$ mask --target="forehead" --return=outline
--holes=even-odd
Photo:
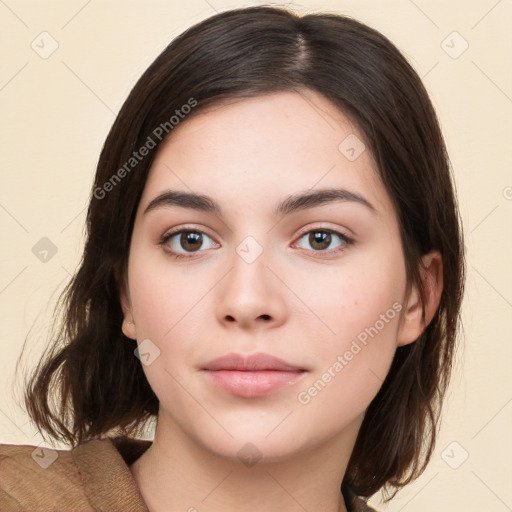
[[[372,198],[371,202],[382,209],[390,208],[390,202],[382,184],[371,152],[367,149],[363,136],[349,118],[324,97],[311,91],[277,93],[234,101],[199,113],[190,119],[184,119],[171,133],[169,137],[161,146],[150,171],[140,206],[147,205],[150,200],[166,189],[186,190],[211,196],[227,208],[245,201],[246,208],[278,201],[284,196],[314,188],[344,187]]]

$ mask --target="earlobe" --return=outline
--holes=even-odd
[[[443,288],[443,270],[441,254],[437,251],[432,251],[422,257],[422,264],[419,269],[424,292],[424,297],[425,303],[422,308],[422,300],[420,292],[416,284],[413,283],[402,318],[398,334],[397,343],[400,346],[406,345],[415,341],[419,338],[434,316],[439,306]]]
[[[132,311],[132,307],[126,292],[124,282],[120,287],[120,293],[119,291],[121,307],[123,312],[123,316],[122,331],[125,336],[134,340],[136,339],[136,331]]]
[[[443,267],[441,255],[438,251],[434,251],[422,257],[423,267],[421,270],[422,276],[422,281],[424,282],[426,299],[425,316],[425,327],[430,323],[436,312],[439,306],[443,289]]]
[[[136,339],[135,326],[133,322],[129,320],[126,319],[126,316],[124,320],[123,319],[122,330],[123,334],[127,337],[134,340]]]

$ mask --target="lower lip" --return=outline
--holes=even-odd
[[[224,370],[218,370],[216,371],[206,371],[214,384],[231,394],[244,397],[259,397],[268,394],[289,384],[295,383],[305,372],[303,371],[282,371],[272,370],[250,371]]]

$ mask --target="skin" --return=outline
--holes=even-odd
[[[346,505],[339,489],[366,409],[382,385],[398,346],[414,342],[434,315],[442,289],[442,262],[437,251],[424,256],[423,277],[426,289],[425,320],[422,316],[418,290],[407,285],[397,217],[368,148],[351,162],[337,147],[351,133],[364,143],[364,136],[327,99],[311,91],[281,93],[240,100],[181,122],[161,147],[151,169],[136,216],[129,256],[128,274],[120,297],[125,316],[123,332],[140,343],[147,338],[161,353],[143,369],[161,404],[153,446],[130,467],[149,510],[218,511],[305,510],[346,511]],[[236,397],[214,386],[200,369],[205,363],[229,352],[246,354],[265,352],[308,370],[296,381],[260,398]],[[375,207],[375,212],[355,201],[339,201],[277,217],[271,215],[278,202],[298,192],[341,187],[360,194]],[[172,205],[143,212],[154,198],[169,189],[208,195],[221,205],[222,215]],[[339,355],[343,355],[362,331],[373,325],[396,303],[402,309],[349,361],[336,373],[332,368]],[[187,251],[178,234],[165,245],[158,244],[163,234],[180,227],[204,232],[202,243]],[[250,235],[264,251],[250,264],[235,250]],[[298,393],[309,389],[331,366],[331,379],[307,404],[298,402]],[[355,240],[349,245],[335,235],[322,248],[308,237],[311,231],[335,230]],[[243,447],[260,460],[250,467],[236,455]],[[170,250],[186,255],[184,259],[173,259]]]

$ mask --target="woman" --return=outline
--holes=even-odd
[[[435,113],[421,80],[397,49],[380,33],[352,19],[331,14],[296,15],[284,9],[257,7],[223,12],[193,26],[172,42],[144,73],[122,107],[101,152],[87,216],[87,237],[82,261],[63,298],[65,319],[52,345],[27,384],[26,409],[42,433],[71,445],[70,452],[2,444],[2,502],[5,510],[224,510],[274,510],[347,511],[370,510],[364,500],[382,488],[391,495],[422,473],[433,450],[442,400],[449,380],[457,332],[464,279],[463,241],[449,162]],[[157,418],[153,442],[136,439],[148,420]]]

